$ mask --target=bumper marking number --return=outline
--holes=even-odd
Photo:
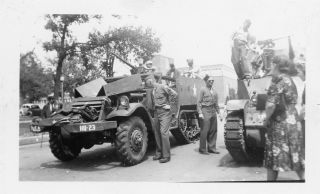
[[[81,125],[79,126],[80,132],[92,131],[95,131],[96,130],[96,126],[94,125]]]

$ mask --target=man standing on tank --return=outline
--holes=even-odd
[[[177,93],[166,85],[156,83],[152,77],[147,77],[145,81],[147,87],[153,87],[152,95],[152,99],[155,110],[155,114],[154,116],[155,120],[155,124],[156,124],[154,133],[156,142],[156,153],[152,160],[159,160],[160,163],[165,163],[170,161],[170,152],[169,129],[171,120],[174,116],[175,111],[175,107],[171,107],[171,105],[175,106],[177,98]]]
[[[249,37],[249,33],[248,29],[249,29],[251,25],[251,21],[247,19],[247,20],[244,21],[243,26],[232,35],[233,46],[232,47],[232,53],[231,60],[233,64],[234,68],[239,79],[247,79],[251,78],[252,74],[251,72],[250,65],[247,59],[247,55],[249,48],[249,41],[250,43]]]
[[[202,87],[200,91],[198,102],[198,107],[199,117],[203,119],[203,122],[202,127],[200,133],[200,142],[199,153],[202,154],[206,154],[210,153],[219,154],[219,152],[216,148],[217,132],[217,114],[215,113],[218,113],[221,120],[220,109],[219,111],[218,100],[218,96],[216,91],[212,88],[214,81],[213,77],[207,75],[204,79],[206,83],[206,87]]]

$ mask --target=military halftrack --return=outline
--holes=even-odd
[[[147,76],[158,77],[153,74],[134,74],[136,75],[109,78],[105,80],[101,78],[90,82],[79,87],[75,91],[75,98],[68,109],[64,108],[54,113],[48,119],[37,119],[32,122],[31,127],[32,131],[37,132],[49,132],[49,144],[52,152],[55,157],[62,161],[68,161],[76,158],[80,153],[83,148],[88,149],[97,144],[112,143],[116,148],[117,154],[124,165],[130,166],[138,163],[142,161],[145,155],[149,140],[153,138],[153,132],[155,127],[154,120],[154,110],[151,102],[152,88],[145,87],[144,81]],[[200,131],[198,122],[197,103],[197,96],[201,87],[204,86],[204,80],[182,77],[174,79],[163,76],[162,80],[168,80],[175,83],[172,88],[178,93],[177,106],[173,106],[172,110],[176,116],[172,118],[170,129],[171,133],[179,143],[184,144],[192,142],[198,139]]]

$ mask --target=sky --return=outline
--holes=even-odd
[[[80,26],[76,26],[72,29],[79,41],[86,41],[89,32],[91,32],[95,29],[102,31],[106,31],[111,27],[115,27],[123,25],[129,25],[151,27],[161,41],[162,47],[159,54],[173,58],[177,67],[181,67],[186,66],[186,59],[193,58],[195,65],[199,66],[203,65],[220,64],[231,65],[230,59],[231,41],[230,39],[232,32],[239,28],[245,19],[249,19],[253,22],[249,32],[259,40],[281,37],[291,35],[294,48],[306,48],[309,23],[319,10],[320,5],[318,1],[283,0],[279,1],[270,1],[244,0],[240,1],[230,0],[218,1],[200,0],[196,1],[192,0],[186,0],[182,1],[174,0],[119,0],[117,1],[103,1],[96,9],[92,9],[92,4],[86,10],[76,9],[72,10],[59,10],[59,13],[74,13],[74,10],[78,13],[102,14],[103,18],[100,22],[94,21]],[[46,59],[55,56],[51,54],[44,52],[41,45],[45,41],[51,39],[51,34],[44,29],[45,22],[44,16],[46,9],[34,11],[24,9],[19,15],[20,24],[23,30],[21,34],[19,43],[22,53],[34,49],[37,54],[43,63],[46,64]],[[128,73],[129,69],[127,66],[115,65],[115,72]],[[120,20],[111,16],[113,13],[122,16]],[[80,8],[84,1],[79,1]],[[49,9],[49,13],[57,13]]]

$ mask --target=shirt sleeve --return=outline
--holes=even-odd
[[[175,91],[172,89],[166,86],[164,87],[163,88],[167,94],[168,95],[168,99],[171,105],[172,104],[176,104],[177,100],[177,95],[176,91]]]
[[[215,91],[215,96],[214,94],[215,100],[214,105],[215,109],[218,114],[220,113],[220,109],[218,103],[218,95]]]
[[[171,71],[169,71],[171,70],[167,71],[166,76],[170,77]]]
[[[201,108],[202,108],[203,94],[204,92],[203,88],[201,88],[198,99],[198,113],[201,114],[202,114]]]

